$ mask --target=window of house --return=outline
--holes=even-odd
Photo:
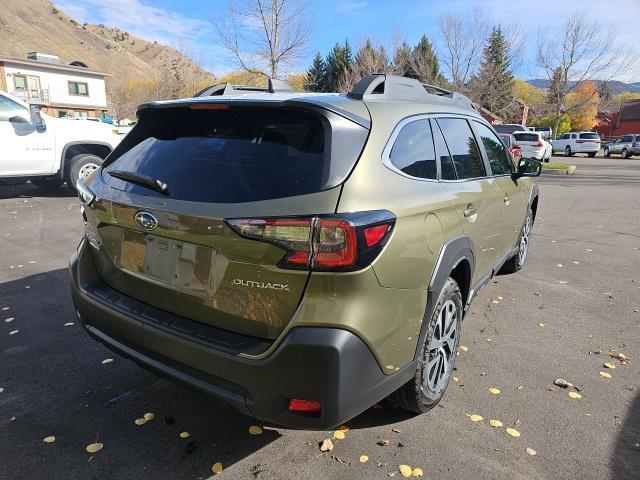
[[[89,96],[88,88],[88,84],[83,82],[68,81],[68,85],[69,95],[78,96]]]
[[[88,112],[84,111],[74,111],[73,116],[77,119],[86,119],[88,116]]]
[[[58,117],[61,118],[66,118],[68,115],[68,111],[66,110],[58,110]]]
[[[453,160],[458,179],[480,178],[486,176],[486,169],[473,133],[466,119],[459,118],[440,118],[436,121],[440,126]]]
[[[406,124],[401,129],[397,136],[389,156],[389,159],[396,168],[404,173],[413,177],[428,179],[435,179],[437,175],[437,168],[433,142],[430,125],[428,119],[420,119]]]

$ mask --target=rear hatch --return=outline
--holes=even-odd
[[[309,242],[309,225],[295,221],[286,221],[287,217],[335,213],[342,183],[352,170],[366,141],[368,130],[350,119],[316,106],[288,106],[286,102],[232,103],[169,104],[140,111],[138,124],[109,158],[90,186],[96,196],[90,222],[100,238],[100,248],[93,251],[100,277],[113,288],[143,302],[195,321],[249,335],[270,339],[275,338],[291,319],[304,292],[309,273],[304,264],[297,268],[280,268],[287,251],[282,246],[240,236],[234,228],[239,219],[282,219],[266,226],[263,233],[296,245],[302,251]]]
[[[579,137],[576,141],[577,144],[583,144],[583,146],[588,147],[598,148],[599,149],[601,141],[600,136],[596,133],[591,133],[581,133],[578,135]]]
[[[513,135],[518,145],[522,147],[523,156],[527,157],[530,155],[535,156],[540,150],[544,148],[544,144],[539,133],[529,132],[517,132],[512,134]]]

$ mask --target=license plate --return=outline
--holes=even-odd
[[[120,266],[126,270],[176,288],[199,291],[209,290],[211,280],[212,262],[214,257],[213,250],[209,248],[184,242],[152,235],[126,230],[123,235],[120,258]]]

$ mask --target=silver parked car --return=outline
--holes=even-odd
[[[620,154],[621,158],[628,158],[634,155],[640,155],[640,134],[630,134],[622,136],[613,142],[604,147],[604,156],[608,157],[612,154]]]

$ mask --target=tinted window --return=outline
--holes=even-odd
[[[581,133],[580,135],[579,133],[579,138],[584,139],[598,139],[600,138],[598,134],[596,133]]]
[[[538,142],[539,138],[539,134],[529,133],[514,133],[513,135],[518,142]]]
[[[562,139],[569,139],[570,137],[570,135],[568,134],[564,134],[562,137]]]
[[[420,119],[409,123],[403,126],[397,136],[389,156],[392,164],[399,170],[411,176],[420,178],[431,179],[435,179],[437,175],[437,168],[432,135],[429,123],[427,119]]]
[[[507,135],[500,135],[500,138],[504,144],[508,147],[510,146],[511,142],[511,136]]]
[[[577,135],[575,134],[571,134],[571,138],[573,139],[577,138]]]
[[[247,202],[313,193],[336,186],[346,178],[356,161],[366,138],[366,130],[345,119],[338,132],[331,130],[332,124],[307,111],[289,108],[273,108],[234,107],[220,110],[177,108],[165,109],[150,109],[143,111],[140,122],[126,137],[110,158],[106,171],[116,170],[129,171],[163,181],[167,184],[172,199],[217,203]],[[157,192],[110,177],[110,183],[119,182],[118,188],[148,196],[163,196]],[[329,140],[339,143],[334,149]],[[331,152],[337,158],[333,162]]]
[[[505,146],[489,127],[479,122],[474,122],[478,134],[485,149],[489,162],[492,174],[495,175],[500,175],[511,174],[511,162],[510,157]]]
[[[476,178],[486,176],[486,170],[476,142],[470,127],[466,120],[458,118],[442,118],[437,120],[440,126],[445,139],[454,162],[456,172],[459,179]]]
[[[29,114],[26,108],[15,102],[5,97],[0,95],[0,121],[9,121],[9,119],[23,123],[29,121]]]
[[[437,154],[439,157],[441,173],[441,179],[446,180],[456,180],[457,178],[454,164],[438,124],[434,121],[431,122],[435,146]]]
[[[623,136],[621,140],[621,142],[630,142],[634,141],[631,139],[634,137],[630,136]]]

